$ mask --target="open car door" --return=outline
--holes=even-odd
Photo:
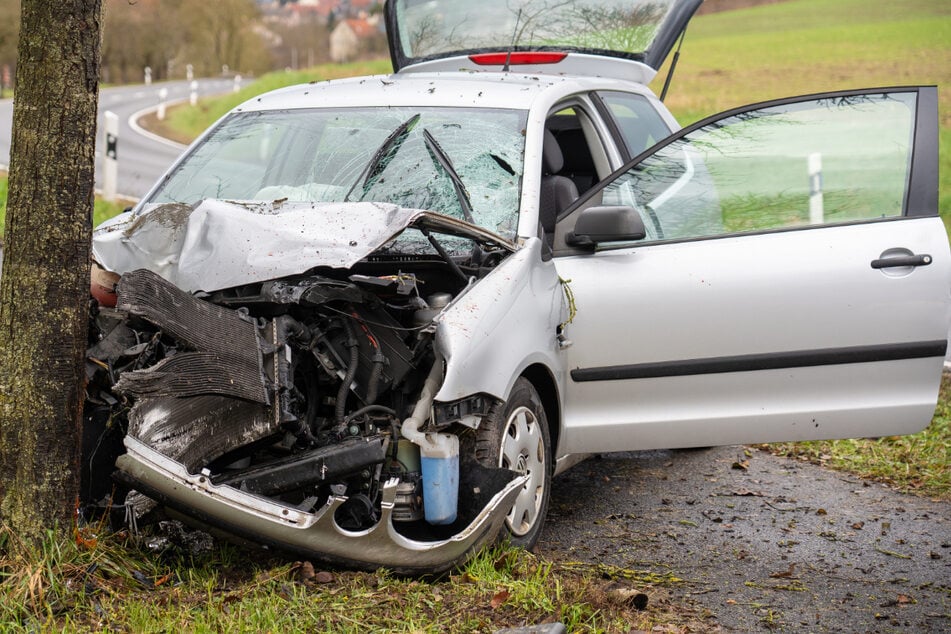
[[[578,314],[565,333],[568,339],[564,445],[570,452],[603,451],[900,434],[922,430],[933,414],[946,347],[951,301],[951,257],[945,228],[937,213],[937,92],[933,86],[830,93],[777,101],[727,112],[682,130],[636,158],[582,198],[559,218],[554,245],[556,268],[574,292]]]

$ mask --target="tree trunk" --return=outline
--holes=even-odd
[[[88,306],[89,267],[94,178],[94,154],[100,56],[101,0],[23,0],[19,44],[3,266],[0,286],[0,519],[18,534],[34,539],[56,523],[64,530],[70,528],[79,489],[79,456]]]

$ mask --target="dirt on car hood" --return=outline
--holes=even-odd
[[[268,202],[205,200],[195,205],[169,203],[122,217],[97,229],[93,238],[93,256],[100,265],[118,274],[138,269],[152,270],[184,291],[212,291],[297,274],[318,266],[348,268],[386,244],[410,226],[463,236],[514,251],[514,244],[492,233],[460,220],[430,212],[374,202],[332,203]]]

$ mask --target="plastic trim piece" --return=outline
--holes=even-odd
[[[670,361],[663,362],[573,369],[570,374],[573,381],[578,382],[640,379],[737,372],[741,372],[889,361],[945,356],[947,348],[947,340],[927,341],[798,351]]]

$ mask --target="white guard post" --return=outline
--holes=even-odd
[[[111,111],[105,111],[104,116],[105,150],[103,157],[103,198],[108,201],[115,201],[117,194],[117,178],[118,170],[117,155],[118,133],[118,115]]]
[[[810,188],[809,206],[810,218],[810,224],[822,224],[824,221],[824,205],[822,187],[822,160],[821,153],[813,153],[808,156],[808,172]]]
[[[161,88],[159,92],[159,102],[156,114],[158,120],[164,120],[166,111],[166,102],[168,94],[167,88]]]

